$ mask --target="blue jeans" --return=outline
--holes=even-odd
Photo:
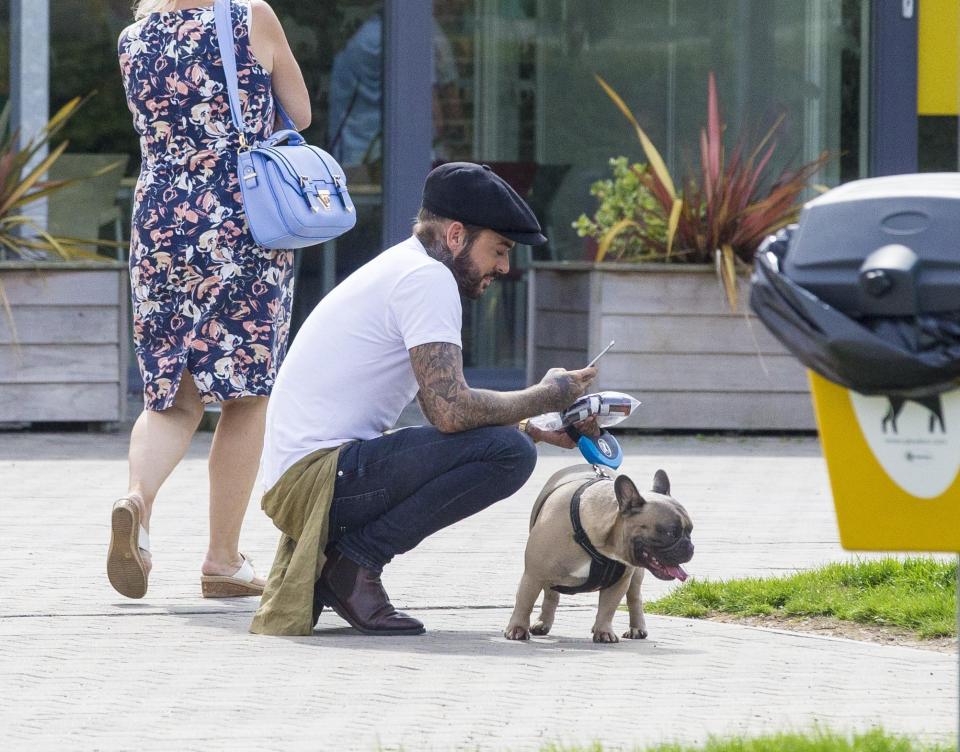
[[[352,442],[341,449],[334,494],[331,506],[329,539],[344,556],[367,568],[378,572],[396,555],[410,550],[431,534],[471,515],[516,492],[532,474],[538,456],[532,440],[514,426],[481,428],[447,435],[432,427],[407,428],[372,440]]]

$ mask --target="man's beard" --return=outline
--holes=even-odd
[[[486,276],[495,279],[501,275],[494,273],[485,276],[477,268],[472,258],[473,241],[471,240],[460,254],[455,257],[443,239],[439,239],[428,248],[429,254],[434,258],[444,264],[452,273],[457,283],[461,295],[473,300],[479,299],[484,291],[482,284]]]

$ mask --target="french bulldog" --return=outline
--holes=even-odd
[[[599,590],[599,605],[592,631],[594,643],[615,643],[619,641],[612,623],[617,608],[626,593],[630,617],[629,630],[622,634],[625,639],[645,639],[647,634],[640,591],[645,569],[661,580],[687,580],[687,574],[681,565],[691,560],[695,548],[691,540],[692,523],[686,511],[670,494],[670,482],[664,470],[656,470],[651,492],[641,495],[633,481],[625,475],[601,479],[582,490],[579,509],[582,527],[590,543],[602,556],[625,565],[622,577]],[[553,625],[560,594],[553,587],[575,588],[587,583],[593,559],[575,539],[571,513],[571,498],[588,480],[598,478],[590,465],[580,465],[562,470],[550,478],[538,497],[531,514],[530,531],[525,551],[525,568],[519,586],[514,611],[503,635],[509,640],[527,640],[532,635],[547,635]],[[544,596],[539,620],[531,627],[530,617],[537,598],[542,591]],[[612,565],[615,574],[620,570]]]

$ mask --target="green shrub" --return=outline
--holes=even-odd
[[[645,228],[642,233],[646,237],[653,236],[666,243],[667,227],[654,197],[641,178],[648,173],[648,167],[641,163],[629,164],[628,159],[623,156],[609,159],[613,178],[599,180],[591,186],[590,193],[598,199],[599,205],[593,217],[584,214],[572,225],[581,237],[589,237],[599,241],[613,228],[627,219]],[[623,229],[613,240],[607,254],[608,258],[624,261],[641,261],[647,256],[653,257],[639,229],[631,226]]]

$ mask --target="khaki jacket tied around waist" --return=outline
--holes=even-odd
[[[318,450],[303,458],[286,471],[279,481],[264,495],[261,507],[282,533],[276,554],[260,604],[249,630],[257,634],[310,636],[313,630],[313,600],[314,586],[326,561],[325,550],[328,536],[329,511],[333,495],[340,447]]]

